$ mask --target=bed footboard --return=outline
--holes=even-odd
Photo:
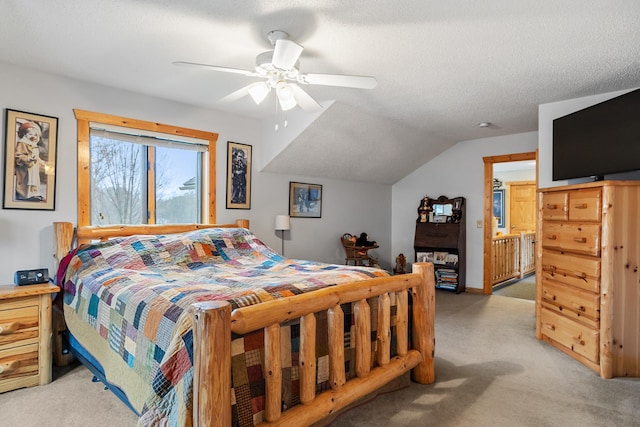
[[[430,384],[435,380],[434,369],[435,334],[434,330],[435,290],[432,263],[415,263],[411,274],[379,278],[339,285],[304,294],[232,310],[227,302],[207,302],[194,305],[194,406],[193,410],[194,426],[231,426],[231,333],[243,334],[263,329],[265,343],[265,421],[261,425],[294,425],[307,426],[327,417],[411,370],[413,380],[422,384]],[[300,318],[300,404],[281,412],[281,365],[280,324]],[[315,313],[327,311],[330,347],[329,362],[329,378],[331,389],[319,394],[315,393],[316,372],[315,351],[316,334]],[[346,381],[344,371],[344,314],[340,306],[345,303],[355,303],[354,312],[355,317],[356,377]],[[377,366],[370,369],[371,347],[370,343],[371,325],[369,301],[373,298],[377,299],[378,309],[377,340]],[[397,356],[391,358],[390,299],[392,292],[396,298]],[[412,295],[412,345],[409,349],[409,315],[408,292]]]

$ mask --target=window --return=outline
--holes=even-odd
[[[215,223],[215,145],[217,134],[75,110],[78,126],[78,225],[149,224],[197,223]]]

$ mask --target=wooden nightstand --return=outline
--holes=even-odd
[[[52,359],[52,332],[51,328],[52,306],[51,294],[61,291],[58,287],[50,284],[25,285],[24,286],[0,285],[0,393],[20,388],[51,383]]]

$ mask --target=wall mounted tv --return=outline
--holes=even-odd
[[[606,175],[640,170],[640,88],[622,95],[565,116],[553,120],[553,180],[593,177],[600,180]]]

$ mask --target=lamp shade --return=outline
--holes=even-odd
[[[283,81],[277,83],[276,88],[276,92],[279,103],[283,111],[287,111],[295,107],[297,104],[296,99],[295,101],[293,90],[290,85]]]
[[[256,104],[260,104],[266,97],[270,93],[270,88],[266,82],[259,82],[250,85],[248,89],[249,94],[252,98]]]
[[[290,219],[289,215],[277,215],[275,219],[275,230],[290,230]]]

